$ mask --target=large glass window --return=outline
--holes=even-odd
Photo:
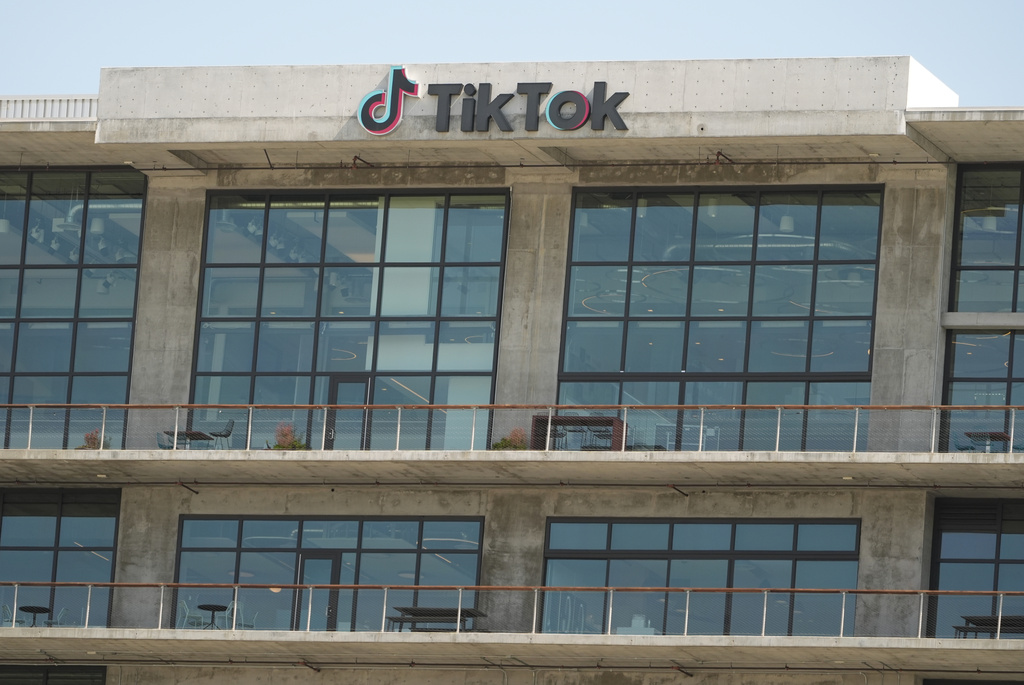
[[[126,403],[145,186],[145,176],[135,171],[0,172],[0,403]],[[33,447],[75,447],[88,441],[83,436],[95,427],[96,420],[80,421],[65,411],[53,419],[51,429],[33,435]],[[6,438],[11,447],[20,443],[27,427],[15,422],[7,427]]]
[[[100,666],[1,666],[0,670],[0,685],[104,685],[106,681],[106,667]]]
[[[813,521],[681,519],[561,519],[548,522],[545,585],[553,587],[689,588],[710,589],[737,588],[793,588],[848,589],[857,587],[859,523],[849,520],[817,520]],[[615,593],[611,604],[605,591],[546,591],[542,628],[547,632],[642,634],[761,634],[763,620],[768,635],[838,635],[842,621],[842,600],[839,594],[778,593],[771,598],[769,615],[765,617],[762,593],[676,592],[634,590]],[[845,634],[852,634],[854,617],[851,605],[846,615]]]
[[[675,189],[670,191],[590,190],[576,192],[567,285],[559,403],[588,405],[597,399],[614,404],[691,403],[838,404],[866,401],[870,379],[881,197],[880,188],[829,188],[784,190]],[[729,392],[708,391],[729,385]]]
[[[375,519],[319,517],[267,518],[209,518],[185,517],[181,522],[177,579],[181,583],[359,585],[417,586],[421,585],[468,586],[478,585],[482,528],[480,519],[379,518]],[[236,601],[230,589],[184,588],[178,592],[175,626],[185,628],[211,622],[223,628],[233,616],[237,627],[260,630],[302,629],[340,631],[381,630],[383,617],[397,615],[396,607],[458,607],[458,591],[416,590],[390,590],[386,596],[380,589],[297,591],[273,588],[241,588]],[[472,606],[476,602],[472,592],[462,593],[462,606]],[[220,607],[221,615],[210,615],[208,607]]]
[[[118,491],[98,490],[88,491],[19,490],[0,492],[0,581],[66,582],[71,581],[109,583],[113,581],[115,550],[120,496]],[[35,614],[14,611],[14,587],[0,587],[0,602],[18,624],[41,622],[47,625],[85,626],[87,606],[89,626],[106,626],[109,612],[110,588],[93,587],[90,596],[88,587],[72,587],[18,586],[17,607],[38,607],[46,611]]]
[[[965,166],[960,169],[958,187],[958,219],[952,279],[951,311],[996,312],[1022,311],[1024,300],[1019,294],[1024,282],[1021,278],[1021,269],[1024,263],[1020,238],[1021,191],[1022,175],[1020,167],[984,168]]]
[[[193,395],[195,403],[326,404],[486,404],[492,400],[508,193],[463,194],[218,194],[210,196]]]
[[[986,625],[995,631],[995,621],[985,622],[985,617],[995,617],[998,613],[1017,621],[1024,612],[1024,596],[997,596],[996,591],[1024,591],[1024,500],[983,500],[941,499],[936,501],[932,569],[932,589],[943,590],[993,592],[985,595],[939,596],[933,598],[929,623],[930,635],[935,637],[994,636],[984,632],[971,631],[971,626]],[[1020,637],[1020,632],[1008,631],[1000,637]]]

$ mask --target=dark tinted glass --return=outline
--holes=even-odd
[[[608,545],[608,523],[552,523],[550,527],[549,547],[553,549],[606,549]]]

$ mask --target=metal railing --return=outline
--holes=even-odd
[[[0,423],[4,428],[2,449],[203,449],[236,450],[271,449],[312,450],[548,450],[663,451],[960,452],[1024,452],[1024,431],[1018,418],[1023,407],[933,406],[765,406],[709,405],[705,406],[449,405],[342,405],[0,405]]]
[[[1024,637],[1024,592],[890,591],[826,589],[620,588],[547,587],[194,584],[70,583],[1,582],[0,587],[0,629],[83,628],[119,629],[288,631],[533,633],[593,635],[706,636],[737,635],[855,638],[870,637],[1000,639]]]

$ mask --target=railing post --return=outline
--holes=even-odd
[[[939,411],[936,407],[932,409],[931,438],[930,452],[935,453],[937,449],[938,417]]]
[[[397,452],[399,450],[401,430],[401,424],[402,408],[399,406],[397,409],[396,434],[396,438],[395,449]],[[429,443],[429,435],[428,437],[428,445]]]
[[[17,623],[18,601],[19,585],[15,584],[14,586],[12,615],[12,623],[11,628],[16,627]]]
[[[762,620],[761,635],[763,638],[766,634],[767,613],[768,603],[768,591],[767,589],[763,591],[763,609]]]
[[[1009,431],[1010,439],[1008,443],[1007,453],[1013,453],[1014,449],[1015,421],[1016,410],[1011,407],[1010,414],[1010,427]]]
[[[621,451],[626,451],[627,437],[628,423],[627,425],[628,412],[628,408],[623,406],[622,431],[622,438]]]
[[[382,612],[381,633],[385,632],[387,612],[387,601],[388,589],[386,586],[383,590]]]
[[[246,441],[246,445],[245,449],[250,451],[251,447],[251,441],[253,421],[253,407],[250,405],[247,409]]]
[[[841,619],[839,633],[839,637],[844,637],[846,609],[847,594],[846,590],[842,592]]]
[[[159,629],[163,627],[164,603],[165,587],[162,583],[160,586],[159,600],[158,619],[156,628]],[[91,602],[91,590],[92,586],[90,584],[89,589],[89,595],[87,599],[85,627],[88,627],[88,615]]]
[[[307,586],[308,591],[309,595],[307,603],[307,619],[305,631],[309,632],[311,628],[311,620],[313,600],[313,586]]]
[[[853,436],[852,452],[856,454],[857,448],[857,444],[859,433],[859,428],[860,406],[855,409],[855,423],[854,427]]]
[[[698,434],[698,451],[703,451],[704,437],[705,408],[706,407],[701,407],[700,410],[699,429]],[[689,595],[687,595],[687,602],[689,599]]]
[[[776,431],[775,452],[780,452],[781,433],[782,411],[782,407],[777,407],[777,422]]]
[[[549,407],[547,424],[546,428],[545,447],[544,446],[545,451],[550,451],[551,432],[553,412],[553,407]]]
[[[99,449],[103,449],[104,445],[105,435],[105,428],[106,422],[107,408],[105,405],[102,409],[101,426],[100,430]]]
[[[232,630],[236,629],[237,623],[238,604],[238,600],[239,586],[236,584],[233,589],[232,612],[230,629]]]
[[[473,407],[471,424],[470,449],[471,450],[475,449],[475,436],[477,413],[477,407]]]
[[[925,610],[925,593],[921,591],[920,595],[919,610],[919,622],[917,638],[921,638],[923,634],[923,630]]]
[[[685,607],[683,634],[684,637],[688,635],[688,626],[690,615],[690,598],[691,592],[688,588],[685,593]]]
[[[533,614],[531,626],[531,634],[535,634],[537,629],[537,625],[539,602],[539,589],[534,587],[533,595],[534,593],[533,608]]]
[[[458,600],[456,622],[456,628],[455,632],[460,633],[461,621],[462,600],[463,596],[463,590],[460,586],[458,589]]]
[[[320,448],[323,451],[326,447],[328,416],[329,411],[328,407],[324,407],[323,423]]]
[[[172,444],[172,450],[177,450],[178,440],[179,423],[180,407],[175,406],[174,432]]]
[[[34,418],[34,407],[29,405],[29,420],[27,434],[27,440],[26,449],[32,448],[31,447]]]
[[[606,630],[606,634],[610,635],[612,626],[613,601],[614,589],[609,587],[608,592],[608,614]]]
[[[1001,626],[1003,611],[1004,594],[1000,592],[999,597],[997,615],[997,621],[995,639],[999,639],[1001,631]]]

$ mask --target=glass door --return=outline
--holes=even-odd
[[[352,449],[357,450],[367,448],[368,436],[367,430],[368,416],[366,410],[361,407],[368,402],[369,377],[364,376],[332,376],[328,402],[332,405],[353,405],[361,408],[351,410],[341,409],[332,410],[328,413],[325,449],[332,450]]]
[[[307,588],[297,593],[298,605],[295,614],[297,618],[296,630],[325,631],[350,631],[352,625],[353,591],[333,589]],[[355,555],[351,553],[333,552],[312,552],[302,554],[300,569],[300,583],[306,585],[333,585],[354,583]]]

